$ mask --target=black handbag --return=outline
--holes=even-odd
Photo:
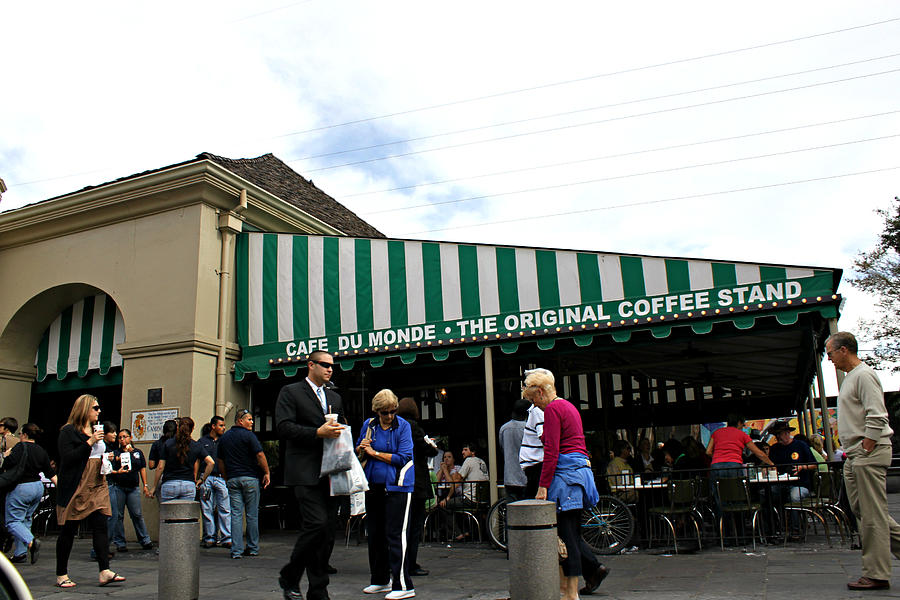
[[[7,492],[13,489],[18,484],[22,477],[27,459],[28,454],[27,447],[27,442],[20,442],[23,446],[23,451],[21,459],[14,465],[4,470],[0,475],[0,491]],[[8,464],[8,458],[4,462]]]

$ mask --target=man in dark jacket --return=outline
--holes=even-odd
[[[332,377],[334,364],[332,356],[326,352],[317,351],[308,356],[308,374],[305,380],[282,387],[278,397],[275,415],[278,434],[285,445],[285,461],[284,484],[294,487],[301,519],[300,530],[289,563],[280,570],[279,584],[286,600],[301,600],[299,582],[305,571],[309,581],[308,600],[328,600],[328,563],[334,543],[334,530],[336,518],[335,499],[329,495],[329,477],[320,477],[324,438],[339,438],[342,427],[336,422],[343,420],[343,407],[340,395],[324,386]],[[325,414],[337,414],[337,421],[325,420]]]

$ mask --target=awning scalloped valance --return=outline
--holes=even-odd
[[[740,329],[752,327],[757,317],[775,314],[781,324],[795,323],[800,312],[818,311],[836,316],[836,288],[841,270],[484,245],[254,233],[242,233],[238,239],[236,268],[238,337],[244,354],[234,368],[237,381],[252,372],[265,379],[274,368],[293,376],[311,351],[326,348],[345,369],[362,360],[379,367],[387,356],[399,356],[404,365],[413,362],[418,354],[429,353],[437,360],[446,360],[451,349],[464,349],[470,357],[480,356],[485,345],[499,346],[504,353],[515,352],[522,341],[536,342],[540,349],[552,349],[557,338],[572,337],[579,346],[589,346],[596,335],[610,334],[617,342],[628,342],[632,331],[649,329],[655,337],[666,338],[674,326],[689,325],[696,334],[708,333],[716,322],[730,322]]]

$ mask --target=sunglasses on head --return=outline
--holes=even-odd
[[[241,409],[237,414],[237,418],[239,419],[251,413],[251,411],[247,409]]]

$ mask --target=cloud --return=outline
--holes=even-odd
[[[15,4],[3,8],[2,52],[7,90],[0,99],[0,174],[10,187],[0,208],[6,210],[130,174],[186,160],[203,151],[237,158],[272,152],[389,235],[480,242],[849,268],[857,250],[870,247],[881,224],[874,212],[896,195],[897,171],[833,178],[837,175],[900,166],[897,137],[748,160],[737,159],[900,133],[900,116],[891,114],[757,136],[750,134],[895,111],[900,73],[874,74],[900,68],[900,57],[880,58],[895,52],[900,29],[894,2],[792,2],[774,7],[713,2],[631,4],[506,2],[441,4],[401,1],[384,4],[348,0],[293,2],[271,0],[249,5],[232,1],[135,5],[101,1],[90,6]],[[871,302],[842,283],[848,299],[842,326],[851,327],[871,310]],[[399,140],[399,144],[308,160],[295,159]],[[316,169],[390,154],[409,155],[325,170]],[[440,180],[449,183],[359,195]],[[433,206],[376,214],[372,212],[422,204]],[[880,60],[828,69],[824,67],[876,58]],[[778,183],[817,179],[822,180],[767,188]],[[694,143],[735,136],[742,138],[705,144]],[[822,68],[786,78],[774,76]]]

